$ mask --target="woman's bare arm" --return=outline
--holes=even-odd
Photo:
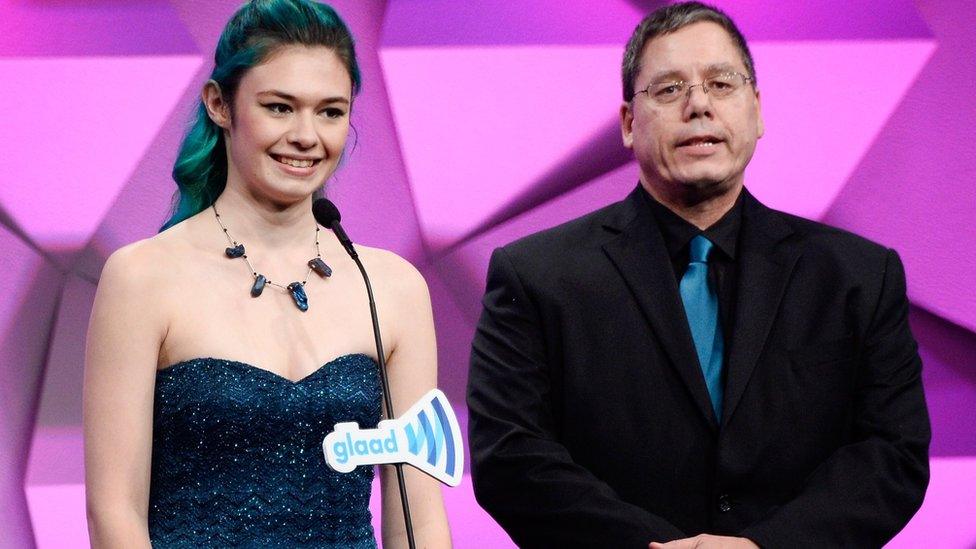
[[[411,265],[398,257],[384,258],[387,276],[395,277],[383,293],[396,305],[387,324],[395,333],[395,345],[387,365],[391,395],[397,413],[403,412],[437,384],[437,358],[433,319],[429,293],[422,275]],[[404,470],[413,527],[418,547],[431,548],[451,548],[451,539],[439,481],[407,465]],[[385,465],[381,470],[382,496],[382,539],[385,548],[408,547],[394,467]]]
[[[87,344],[84,389],[84,421],[87,512],[91,545],[95,548],[129,548],[150,546],[147,522],[152,438],[153,393],[159,348],[165,334],[158,280],[160,270],[152,252],[144,242],[120,250],[111,256],[103,269],[90,321]]]

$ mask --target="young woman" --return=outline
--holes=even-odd
[[[321,441],[338,421],[356,421],[365,429],[381,419],[381,393],[365,287],[357,269],[332,234],[317,225],[310,210],[313,197],[338,166],[346,142],[360,77],[350,32],[332,8],[307,0],[253,0],[236,12],[219,39],[212,78],[204,85],[196,120],[181,148],[174,172],[180,195],[174,215],[158,235],[122,248],[110,257],[103,270],[90,325],[84,394],[88,513],[93,547],[188,546],[375,547],[368,506],[373,470],[364,466],[345,476],[329,469],[322,456]],[[371,276],[386,350],[392,401],[403,410],[436,384],[436,352],[430,303],[425,282],[412,266],[392,253],[359,245],[358,250]],[[438,483],[407,467],[406,480],[418,546],[449,547],[450,539]],[[407,546],[393,471],[383,470],[383,538],[385,547]]]

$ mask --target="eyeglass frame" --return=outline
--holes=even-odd
[[[690,97],[692,89],[700,85],[705,95],[709,94],[709,89],[706,83],[710,80],[725,76],[734,75],[742,78],[743,85],[750,84],[755,82],[755,78],[736,71],[728,71],[705,79],[698,83],[689,85],[687,81],[682,80],[653,82],[649,83],[645,88],[634,92],[634,96],[644,93],[658,104],[665,105],[672,104],[678,102],[681,98],[680,92],[675,96],[674,100],[666,102],[661,102],[651,95],[649,90],[653,86],[664,84],[675,85],[683,85],[688,84],[685,94],[685,98]],[[730,95],[739,89],[738,88],[729,94]],[[722,98],[729,96],[718,96]]]

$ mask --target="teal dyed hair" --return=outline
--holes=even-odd
[[[210,78],[218,84],[223,99],[228,105],[232,105],[241,80],[247,70],[259,64],[278,48],[289,45],[322,46],[333,49],[348,71],[354,96],[360,91],[361,79],[351,33],[337,13],[329,6],[309,0],[250,0],[235,13],[222,32],[215,53],[215,65]],[[178,188],[171,217],[162,227],[162,231],[208,208],[225,189],[227,174],[227,160],[222,129],[211,120],[202,101],[198,104],[192,124],[181,144],[172,174]]]

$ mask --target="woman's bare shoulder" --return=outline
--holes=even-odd
[[[126,245],[113,252],[105,261],[99,281],[99,286],[120,287],[132,290],[162,290],[180,269],[181,260],[193,249],[187,238],[186,229],[178,226],[161,233]]]
[[[391,251],[383,249],[357,245],[357,250],[362,258],[371,279],[375,281],[374,285],[381,285],[398,296],[410,299],[429,299],[428,287],[422,274],[411,262]]]

